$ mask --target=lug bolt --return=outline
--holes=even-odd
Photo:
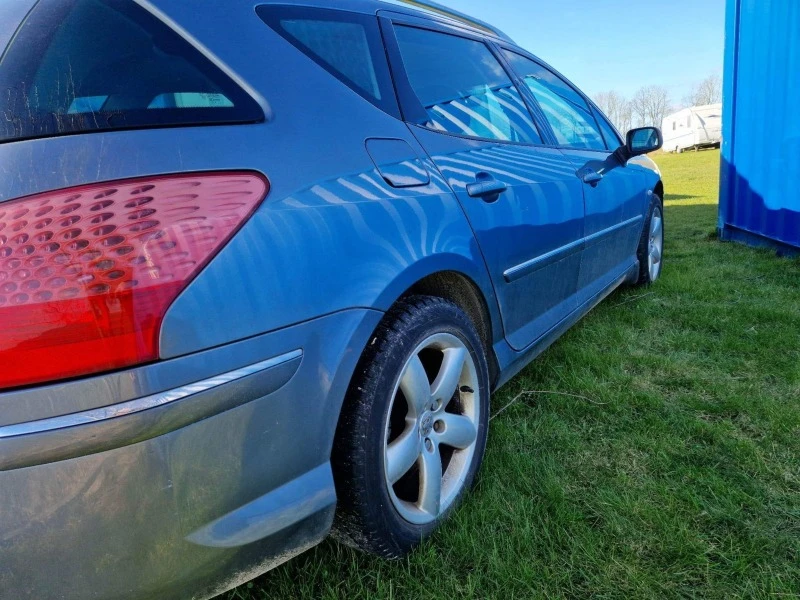
[[[430,439],[426,438],[425,441],[425,447],[427,451],[431,452],[433,449],[433,445]]]
[[[437,403],[435,402],[434,401],[431,405],[431,411],[436,411],[437,409]]]
[[[439,420],[434,423],[434,429],[437,433],[441,433],[444,429],[444,425],[443,421]]]

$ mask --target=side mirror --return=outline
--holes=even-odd
[[[655,127],[644,127],[630,130],[626,136],[626,152],[630,158],[652,152],[661,148],[663,144],[663,138],[660,129]]]
[[[626,144],[617,149],[614,153],[623,167],[632,157],[649,153],[657,150],[661,148],[663,144],[663,138],[660,129],[655,127],[645,127],[629,130],[626,136]]]

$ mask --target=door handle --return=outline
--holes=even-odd
[[[581,178],[584,183],[593,186],[591,187],[596,187],[603,178],[602,174],[591,169],[587,168],[582,175]]]
[[[467,194],[471,197],[479,198],[489,203],[494,202],[499,198],[500,194],[507,190],[507,184],[494,178],[491,174],[484,172],[479,172],[476,176],[476,182],[467,184],[466,188]]]

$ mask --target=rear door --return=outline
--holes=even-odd
[[[506,338],[514,349],[528,346],[576,308],[576,295],[584,226],[582,187],[571,159],[556,149],[546,147],[525,101],[488,43],[477,34],[433,21],[395,15],[390,22],[384,18],[384,32],[405,120],[455,192],[472,227],[491,276],[500,305]]]
[[[644,176],[638,169],[622,166],[612,153],[621,144],[612,127],[605,122],[602,132],[598,118],[602,118],[578,90],[546,66],[514,49],[504,47],[503,56],[528,89],[538,105],[551,130],[560,151],[571,160],[582,181],[585,200],[585,245],[578,281],[579,295],[582,301],[600,292],[620,277],[633,264],[647,201]]]

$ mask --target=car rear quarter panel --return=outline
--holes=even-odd
[[[280,366],[281,373],[268,371],[237,380],[166,406],[115,419],[94,422],[43,433],[0,439],[0,598],[59,598],[66,600],[208,598],[250,578],[320,541],[329,529],[333,515],[334,488],[328,464],[340,404],[361,351],[381,316],[377,311],[345,311],[222,348],[164,363],[193,362],[193,376],[179,366],[175,369],[188,385],[198,373],[246,356],[256,359],[279,355],[302,346],[302,356]],[[55,401],[93,394],[87,382],[76,381],[46,389],[19,390],[16,401],[43,395],[40,409],[46,411],[47,397]],[[232,400],[240,405],[163,434],[176,420],[163,410],[188,411],[206,399],[217,405]],[[164,377],[143,372],[158,368],[150,364],[136,378],[135,395],[161,389]],[[95,385],[124,394],[130,383],[99,376]],[[131,437],[123,432],[125,426],[144,418],[148,423]],[[103,452],[85,450],[99,441],[108,443]],[[119,376],[131,380],[131,372]]]
[[[161,358],[169,358],[209,348],[352,307],[387,309],[408,287],[429,273],[446,269],[462,272],[475,282],[493,306],[492,290],[472,233],[454,196],[409,132],[406,125],[365,101],[273,32],[250,10],[234,9],[226,3],[209,3],[199,12],[195,3],[177,2],[160,5],[168,22],[174,19],[185,36],[235,78],[247,84],[265,108],[266,122],[253,125],[172,128],[77,135],[0,145],[0,201],[45,191],[93,182],[166,173],[249,168],[266,174],[272,188],[261,208],[169,309],[161,331]],[[426,186],[396,189],[381,178],[364,145],[369,137],[406,139],[430,170],[431,182]],[[237,32],[237,36],[220,35],[219,23]]]

